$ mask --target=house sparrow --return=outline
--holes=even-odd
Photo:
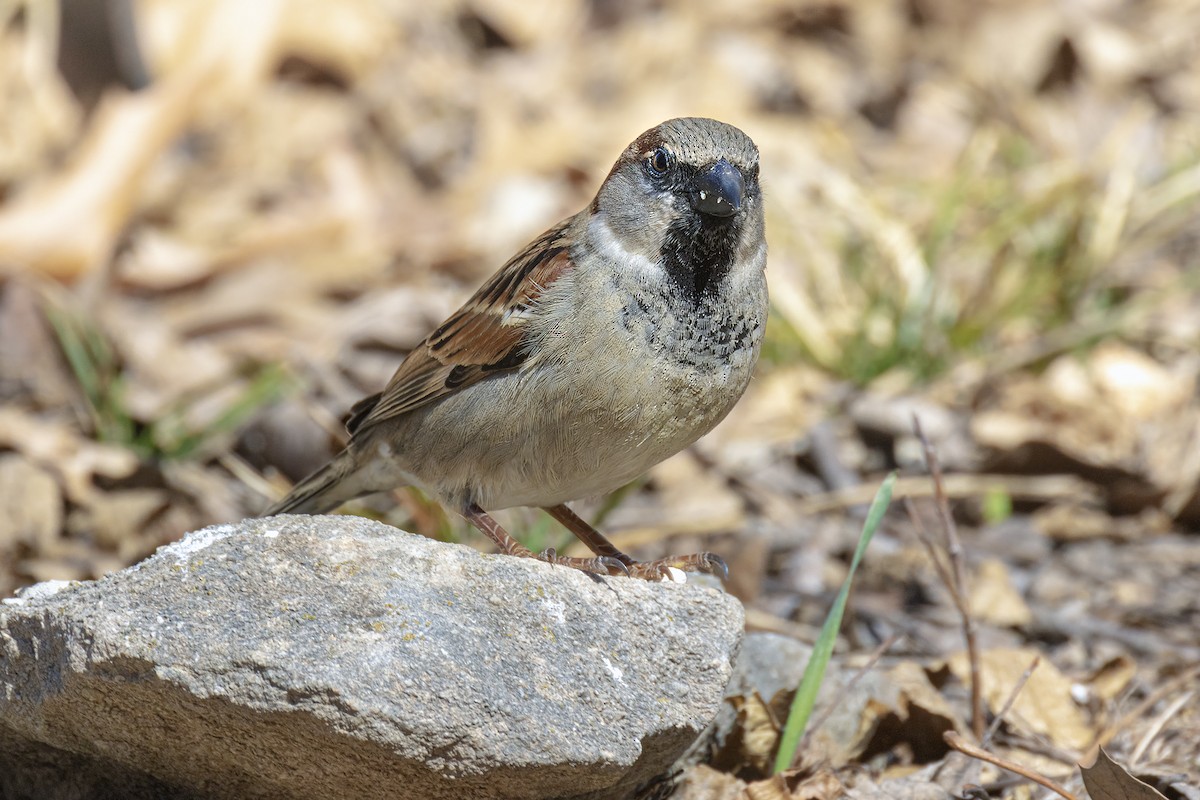
[[[351,441],[330,463],[300,483],[265,514],[325,512],[357,496],[414,484],[464,516],[506,553],[601,573],[660,579],[672,568],[726,574],[725,562],[709,552],[636,563],[565,506],[566,501],[611,492],[697,440],[724,418],[746,389],[759,353],[767,317],[766,248],[757,146],[742,130],[708,118],[671,119],[644,133],[623,152],[588,207],[545,232],[503,266],[467,302],[406,357],[384,390],[355,404],[347,423]],[[549,550],[536,555],[515,540],[484,509],[541,506],[595,552],[595,558],[568,558]]]

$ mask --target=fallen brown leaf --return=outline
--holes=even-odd
[[[12,407],[0,407],[0,445],[24,454],[30,461],[59,474],[67,498],[75,502],[84,502],[96,490],[92,479],[98,475],[117,480],[129,476],[138,467],[138,458],[134,453],[121,447],[93,442],[72,426],[64,422],[49,420]]]
[[[1093,741],[1094,733],[1072,698],[1070,681],[1048,659],[1042,658],[1039,666],[1030,676],[1023,689],[1013,703],[1006,719],[1010,724],[1050,738],[1058,746],[1081,751]],[[1023,674],[1038,652],[1031,648],[987,649],[980,654],[980,673],[984,698],[990,710],[995,714],[1005,704]],[[958,653],[947,662],[951,672],[962,682],[969,680],[969,669],[965,653]]]
[[[1082,778],[1092,800],[1166,800],[1165,796],[1152,787],[1132,776],[1124,768],[1112,761],[1102,748],[1097,748],[1095,753],[1080,763]]]
[[[144,549],[140,543],[142,533],[149,518],[166,507],[170,499],[166,490],[151,488],[142,488],[113,491],[95,497],[88,503],[74,510],[67,521],[67,531],[83,540],[93,541],[99,546],[125,557],[133,556]]]
[[[850,689],[831,689],[829,699],[822,699],[820,703],[834,702],[838,704],[821,727],[812,733],[805,759],[808,764],[819,759],[835,767],[841,766],[870,754],[901,750],[907,757],[904,763],[921,763],[938,758],[945,750],[941,737],[944,731],[964,727],[958,715],[946,700],[931,685],[925,671],[916,662],[900,662],[889,670],[868,672]]]
[[[729,698],[737,716],[732,730],[726,742],[724,759],[750,767],[759,774],[769,774],[776,754],[781,730],[776,713],[756,690],[748,695]],[[776,703],[782,711],[782,703]]]
[[[845,788],[835,775],[828,769],[820,769],[816,773],[801,780],[791,791],[791,800],[836,800],[846,795]]]
[[[1021,594],[1014,587],[1008,569],[1000,559],[987,559],[981,563],[970,583],[970,608],[978,621],[1004,627],[1018,627],[1028,624],[1032,618],[1032,613]]]
[[[58,538],[62,527],[63,500],[59,485],[53,474],[15,453],[0,454],[0,549],[21,542],[38,549]]]
[[[1114,700],[1124,692],[1137,673],[1137,663],[1127,655],[1120,655],[1109,660],[1091,673],[1086,682],[1096,696],[1104,700]]]
[[[746,800],[794,800],[794,796],[788,788],[785,776],[781,773],[764,780],[754,782],[745,787],[742,797]]]
[[[671,797],[677,800],[737,800],[742,797],[745,783],[729,773],[716,770],[704,764],[699,764],[687,770],[677,790]]]
[[[72,279],[108,260],[120,231],[127,223],[139,197],[140,184],[153,160],[181,132],[203,77],[195,74],[190,81],[159,86],[143,94],[108,97],[101,105],[84,142],[66,170],[42,186],[0,209],[0,259],[45,272],[60,279]],[[61,235],[68,230],[73,232],[69,237]]]

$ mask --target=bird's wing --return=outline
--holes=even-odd
[[[516,369],[530,356],[528,345],[530,311],[549,286],[573,270],[565,233],[570,223],[570,218],[539,237],[502,267],[459,309],[407,356],[382,392],[363,399],[352,407],[346,428],[353,436],[360,431],[450,395],[491,375]]]

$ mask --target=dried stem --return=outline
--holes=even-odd
[[[951,595],[956,607],[961,611],[959,600],[954,584],[950,569],[944,562],[937,544],[929,534],[924,523],[920,518],[911,499],[907,497],[903,499],[903,504],[919,541],[925,549],[940,579]]]
[[[1200,674],[1200,665],[1196,665],[1176,676],[1152,692],[1140,703],[1099,734],[1093,746],[1106,747],[1122,729],[1143,715],[1164,698],[1182,686],[1187,685]]]
[[[872,670],[882,656],[896,644],[903,634],[892,634],[870,654],[866,663],[857,671],[846,685],[838,692],[837,697],[824,708],[819,715],[814,716],[805,733],[798,750],[800,752],[806,752],[811,737],[828,719],[838,707],[843,699],[847,697],[863,676]]]
[[[1133,769],[1140,761],[1151,743],[1161,732],[1170,718],[1178,714],[1180,710],[1190,702],[1195,695],[1195,692],[1189,691],[1177,698],[1168,707],[1153,723],[1133,751],[1128,760],[1129,768]]]
[[[935,449],[925,434],[915,413],[913,419],[914,432],[921,443],[934,488],[935,502],[945,540],[945,546],[952,570],[952,582],[947,585],[962,620],[962,627],[968,655],[970,673],[971,713],[972,731],[978,742],[983,739],[985,721],[982,694],[982,683],[975,621],[970,610],[966,587],[967,583],[964,553],[945,491],[941,467]]]
[[[947,744],[966,755],[991,764],[1021,776],[1038,784],[1058,794],[1066,800],[1079,800],[1075,796],[1059,784],[1027,767],[1012,761],[1002,758],[967,742],[956,732],[952,730],[944,733],[943,737]]]
[[[981,747],[986,748],[994,736],[1003,720],[1034,671],[1040,663],[1040,655],[1035,655],[1031,662],[1018,680],[1002,707],[996,715],[980,742]]]

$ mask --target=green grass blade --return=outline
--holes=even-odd
[[[855,572],[891,501],[896,475],[894,471],[884,480],[871,505],[845,580],[825,621],[794,697],[780,742],[773,772],[783,771],[791,765],[813,709],[817,694],[833,651]]]
[[[82,339],[70,317],[53,306],[47,305],[44,309],[46,318],[54,332],[60,347],[89,405],[89,410],[95,417],[97,408],[100,404],[100,382],[93,362]]]
[[[220,412],[216,418],[201,430],[182,432],[168,430],[166,421],[160,425],[163,430],[156,430],[155,448],[168,458],[184,459],[195,455],[202,446],[219,436],[233,432],[262,407],[277,401],[288,390],[290,379],[285,371],[274,365],[267,365],[254,375],[242,393]],[[183,415],[181,410],[171,424],[178,426]]]
[[[82,392],[93,426],[96,439],[129,446],[134,440],[135,423],[124,410],[123,397],[124,386],[121,379],[119,359],[110,344],[96,327],[83,317],[74,316],[48,302],[43,308],[47,320]]]

